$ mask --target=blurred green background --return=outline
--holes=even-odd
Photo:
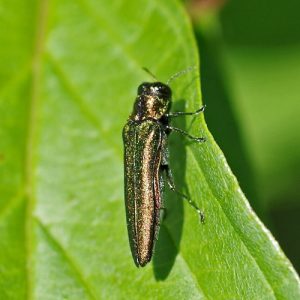
[[[300,271],[300,217],[300,194],[299,190],[300,176],[300,136],[299,132],[300,92],[300,0],[281,1],[239,0],[224,1],[220,0],[200,0],[186,3],[194,22],[194,28],[200,51],[201,69],[201,80],[203,99],[207,105],[206,118],[209,128],[223,151],[246,196],[257,213],[274,235],[298,272]]]

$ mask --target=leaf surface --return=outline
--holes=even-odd
[[[178,188],[188,194],[205,212],[207,224],[201,225],[196,213],[175,194],[166,193],[167,218],[162,226],[153,263],[142,269],[137,269],[132,262],[127,237],[123,196],[123,155],[121,131],[132,108],[137,86],[143,81],[152,80],[141,68],[148,67],[161,81],[165,81],[176,72],[191,66],[198,66],[197,50],[191,26],[183,9],[176,1],[97,1],[93,0],[69,1],[2,1],[2,13],[6,25],[1,30],[0,106],[1,114],[0,165],[1,194],[0,205],[0,299],[251,299],[297,299],[300,294],[298,277],[276,242],[254,214],[240,189],[223,156],[206,127],[203,116],[173,122],[196,136],[206,136],[207,142],[203,144],[194,144],[175,136],[170,137],[171,164]],[[195,111],[202,104],[197,70],[172,81],[174,103],[173,110]]]

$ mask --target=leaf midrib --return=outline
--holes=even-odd
[[[33,180],[34,158],[34,147],[35,141],[34,136],[36,132],[37,106],[41,73],[41,64],[44,45],[45,33],[47,18],[49,0],[42,0],[37,10],[36,27],[37,29],[34,41],[34,45],[32,63],[32,76],[31,93],[29,101],[27,136],[27,141],[25,151],[24,176],[25,195],[26,207],[24,224],[25,222],[25,238],[26,260],[26,277],[27,291],[26,289],[27,299],[33,299],[33,280],[34,276],[33,267],[33,256],[32,258],[34,244],[33,227],[34,194]]]

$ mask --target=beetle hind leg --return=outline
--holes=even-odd
[[[189,197],[177,190],[176,186],[175,185],[172,173],[170,167],[169,169],[169,165],[163,165],[162,168],[165,172],[166,176],[166,180],[170,190],[176,193],[186,200],[193,209],[195,209],[198,214],[200,218],[201,223],[204,224],[205,220],[205,216],[203,211],[201,211],[194,201],[189,198]]]

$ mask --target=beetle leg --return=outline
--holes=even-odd
[[[206,106],[207,105],[203,105],[201,108],[194,112],[173,112],[172,114],[172,112],[166,115],[168,118],[182,116],[193,115],[197,115],[204,111]]]
[[[201,223],[204,223],[205,221],[205,216],[204,214],[198,207],[195,203],[194,201],[193,201],[187,196],[176,189],[172,173],[170,167],[169,169],[169,165],[163,165],[162,167],[165,172],[167,181],[167,183],[171,191],[175,192],[188,201],[189,205],[196,210],[197,213],[199,214]]]
[[[199,142],[204,142],[207,140],[203,137],[195,137],[190,135],[190,134],[183,130],[179,128],[168,125],[166,125],[166,129],[167,129],[171,131],[175,131],[191,139],[192,140]]]

